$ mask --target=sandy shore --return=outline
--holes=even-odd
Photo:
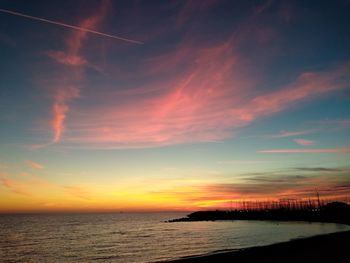
[[[181,259],[167,262],[178,263],[182,263],[231,262],[243,263],[248,262],[267,262],[271,263],[275,262],[282,263],[296,262],[298,263],[309,262],[321,263],[319,262],[344,263],[350,263],[350,231],[346,231],[344,232],[334,233],[325,235],[321,235],[303,239],[299,239],[281,243],[265,246],[249,248],[240,250],[213,254]]]

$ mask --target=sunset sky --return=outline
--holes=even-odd
[[[98,31],[100,35],[0,11],[0,212],[83,211],[128,211],[191,210],[228,207],[231,201],[314,198],[317,190],[323,198],[346,199],[350,197],[350,1],[230,1],[209,0],[205,1],[87,1],[1,0],[0,8],[83,28]],[[130,41],[113,38],[103,34],[124,38]]]

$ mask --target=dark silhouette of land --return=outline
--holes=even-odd
[[[277,207],[263,208],[257,208],[255,207],[247,209],[204,211],[200,211],[192,213],[183,218],[169,220],[168,222],[204,221],[229,220],[263,220],[286,221],[297,221],[320,222],[340,223],[345,224],[350,224],[350,205],[342,202],[332,202],[319,207],[311,206],[289,206],[281,205]]]
[[[350,262],[350,231],[341,232],[290,241],[266,246],[256,247],[220,253],[216,253],[200,256],[184,258],[167,262],[178,263],[207,263],[211,262],[220,263],[230,262],[245,263],[249,262],[268,263],[330,263],[346,263]]]
[[[303,263],[308,263],[312,262],[321,263],[325,262],[340,263],[350,262],[350,231],[346,231],[296,240],[265,246],[248,248],[234,251],[213,253],[201,256],[188,257],[177,260],[169,261],[173,263],[182,263],[231,262],[244,263],[248,262],[271,263],[277,262],[288,263],[294,262]],[[322,204],[318,201],[316,205],[299,202],[300,203],[283,203],[264,205],[258,204],[240,209],[224,211],[200,211],[189,214],[186,218],[173,219],[167,222],[209,221],[224,220],[259,220],[292,221],[325,222],[333,223],[350,224],[350,205],[342,202],[331,202],[326,204]]]

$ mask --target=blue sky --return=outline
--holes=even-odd
[[[224,207],[232,200],[257,200],[314,197],[315,186],[324,198],[347,199],[349,194],[350,64],[350,21],[347,13],[350,3],[346,1],[155,1],[48,1],[17,1],[1,1],[0,8],[21,13],[16,15],[0,11],[1,82],[0,95],[0,197],[6,203],[0,203],[0,211],[133,210],[185,210]],[[22,16],[28,15],[141,42],[137,44],[28,18]]]

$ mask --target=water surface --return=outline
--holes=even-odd
[[[131,262],[152,262],[160,260],[173,259],[185,256],[209,253],[215,251],[265,245],[297,238],[346,230],[350,229],[350,227],[336,224],[320,223],[246,221],[192,222],[165,223],[163,221],[186,216],[182,213],[117,213],[111,214],[33,215],[0,215],[0,253],[2,262]]]

